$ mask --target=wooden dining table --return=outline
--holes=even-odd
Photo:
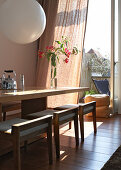
[[[61,87],[44,89],[37,87],[32,87],[30,88],[26,88],[22,90],[0,90],[0,113],[2,113],[2,103],[5,102],[21,101],[21,115],[28,114],[44,110],[47,108],[47,97],[50,96],[65,94],[70,93],[77,93],[89,90],[89,87]]]

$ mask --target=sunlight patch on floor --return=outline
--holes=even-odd
[[[66,155],[62,157],[60,161],[62,161],[68,157],[68,155]]]
[[[94,122],[85,122],[84,125],[85,130],[84,133],[84,138],[88,137],[90,134],[94,132],[93,123]],[[102,123],[104,122],[97,122],[97,129]]]
[[[65,153],[66,152],[61,150],[60,152],[60,156],[61,155]]]
[[[65,160],[68,156],[69,155],[65,154],[65,151],[61,150],[60,149],[60,154],[62,158],[59,160],[61,161]]]
[[[60,134],[67,136],[74,137],[75,137],[74,128],[73,121],[72,124],[72,129],[69,130],[69,125],[67,125],[61,128],[60,130]],[[93,123],[94,122],[84,122],[84,136],[85,138],[89,136],[90,134],[94,132]],[[104,122],[97,122],[97,129],[102,123]],[[79,135],[80,137],[80,134]]]

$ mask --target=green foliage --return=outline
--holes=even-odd
[[[58,64],[59,62],[59,57],[57,56]]]
[[[73,47],[72,54],[78,54],[79,52],[78,48],[77,47]]]
[[[88,90],[90,91],[85,91],[84,96],[88,95],[92,95],[97,93],[93,90]]]
[[[50,60],[51,52],[49,54],[48,52],[46,56],[48,60],[49,62]]]
[[[56,66],[54,69],[54,77],[56,77]]]
[[[61,43],[60,41],[54,41],[57,42],[58,44],[62,44]]]

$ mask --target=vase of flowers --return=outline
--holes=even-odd
[[[44,57],[42,56],[46,56],[49,62],[51,62],[51,88],[56,87],[57,85],[57,77],[56,79],[57,73],[57,65],[59,62],[59,57],[60,55],[64,55],[64,60],[62,60],[66,63],[68,63],[70,59],[70,55],[72,54],[76,54],[74,55],[78,54],[79,51],[78,51],[77,47],[73,47],[72,51],[71,52],[68,48],[69,39],[66,37],[62,36],[62,37],[61,41],[55,41],[55,46],[47,46],[45,50],[45,52],[41,52],[39,49],[38,54],[39,58]]]

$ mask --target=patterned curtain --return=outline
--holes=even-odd
[[[51,37],[53,34],[53,38],[48,37],[46,37],[46,39],[48,38],[48,41],[46,41],[46,45],[44,44],[43,43],[44,47],[48,45],[48,43],[49,39],[50,39],[54,42],[50,45],[53,45],[55,40],[61,40],[62,35],[63,36],[67,36],[69,38],[70,42],[70,50],[71,50],[73,46],[77,46],[78,48],[81,52],[77,55],[71,55],[69,63],[67,63],[63,62],[64,58],[63,54],[59,56],[60,60],[60,61],[57,66],[57,86],[60,87],[70,86],[74,87],[74,86],[78,87],[80,83],[80,77],[81,65],[83,46],[84,38],[85,34],[86,22],[87,14],[88,0],[59,0],[58,7],[56,13],[57,11],[56,19],[54,15],[54,22],[52,17],[51,19],[51,13],[55,12],[52,9],[49,15],[49,21],[47,20],[48,22],[53,21],[55,25],[54,29],[51,30],[51,27],[46,27],[46,31],[44,32],[48,31],[47,28],[51,34]],[[40,86],[44,85],[44,87],[49,87],[50,83],[50,67],[48,67],[46,63],[46,66],[45,63],[46,59],[42,59],[42,61],[39,61],[38,66],[39,70],[37,76],[37,85]],[[67,94],[65,95],[61,95],[50,97],[48,97],[48,105],[49,107],[53,107],[65,104],[72,103],[77,103],[78,94]],[[40,48],[41,50],[44,48],[41,48],[42,44],[42,40],[45,35],[43,33],[43,37],[41,37],[40,44]],[[44,76],[46,71],[47,75],[48,76]],[[51,4],[54,0],[50,0]],[[42,82],[43,80],[44,84]],[[55,4],[54,7],[55,9]]]

